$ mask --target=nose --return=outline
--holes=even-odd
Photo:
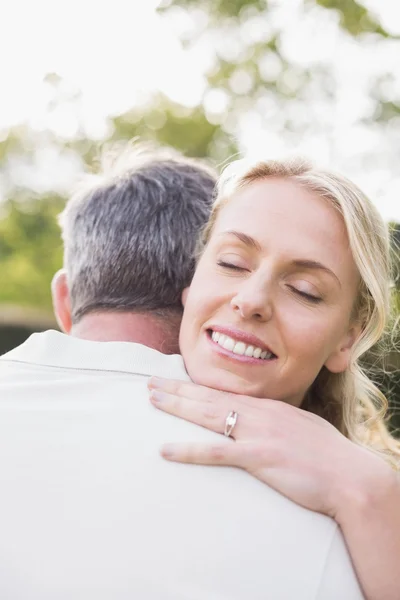
[[[272,315],[272,295],[271,286],[265,281],[254,280],[248,280],[242,283],[242,287],[234,296],[231,301],[231,308],[242,318],[247,320],[268,321]]]

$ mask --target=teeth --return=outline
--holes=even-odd
[[[252,357],[255,348],[251,345],[248,345],[245,351],[245,355],[248,356]]]
[[[242,342],[237,342],[234,347],[232,351],[236,354],[242,355],[244,354],[246,349],[246,345]]]
[[[226,335],[223,343],[223,347],[228,350],[231,351],[233,351],[235,345],[235,341],[231,338],[227,336]]]
[[[213,341],[228,350],[236,354],[240,355],[244,355],[250,357],[258,358],[266,360],[273,358],[274,356],[272,353],[261,349],[262,348],[251,346],[239,341],[235,341],[234,339],[227,336],[218,332],[213,331],[211,336]]]

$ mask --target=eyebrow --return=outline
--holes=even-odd
[[[334,277],[337,281],[341,288],[341,283],[339,279],[335,273],[330,269],[321,263],[317,261],[305,259],[293,260],[291,265],[302,268],[309,269],[321,270]]]
[[[321,263],[310,259],[298,259],[292,261],[291,264],[296,267],[306,269],[315,270],[319,270],[323,271],[332,276],[336,279],[341,288],[341,283],[339,279],[335,273],[330,269]],[[229,235],[234,236],[247,246],[258,251],[262,251],[260,244],[253,238],[245,233],[233,230],[229,230],[220,234],[221,236],[225,235]]]
[[[219,235],[223,236],[228,235],[234,236],[247,246],[251,248],[255,249],[258,251],[262,251],[262,249],[260,245],[255,239],[248,235],[244,233],[238,231],[232,230],[227,231],[223,232]]]

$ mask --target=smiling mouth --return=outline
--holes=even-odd
[[[228,351],[239,356],[262,360],[268,360],[268,361],[278,358],[275,354],[269,351],[253,345],[244,343],[243,341],[237,340],[229,336],[210,329],[207,332],[210,339],[216,344]]]

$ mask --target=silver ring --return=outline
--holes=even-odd
[[[225,425],[224,434],[226,437],[230,437],[236,425],[238,418],[238,413],[234,411],[230,411],[225,421]]]

